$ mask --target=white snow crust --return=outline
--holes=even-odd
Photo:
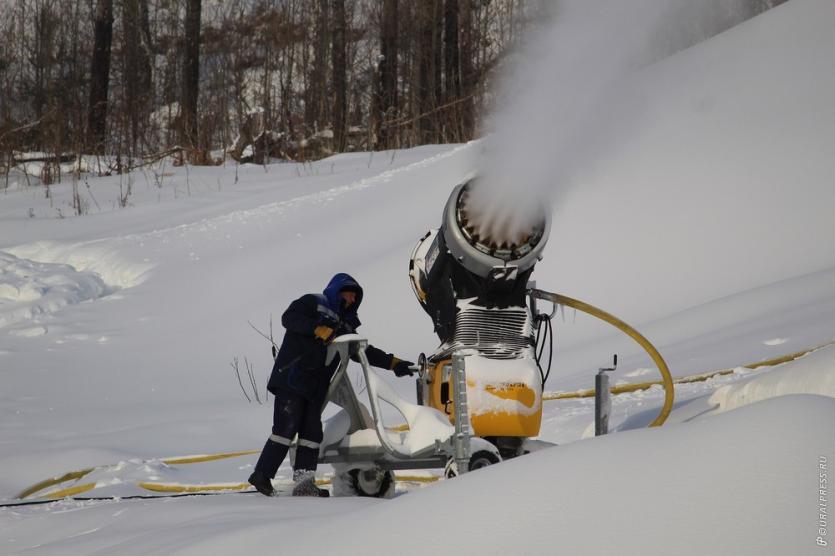
[[[0,328],[20,321],[34,322],[42,315],[55,312],[67,305],[98,298],[107,294],[110,290],[97,274],[90,272],[80,272],[71,266],[51,263],[42,263],[16,257],[9,253],[0,251]],[[26,328],[15,332],[24,335],[33,328]]]
[[[832,345],[807,355],[793,363],[781,365],[770,372],[753,376],[719,388],[710,396],[709,403],[718,405],[716,412],[729,411],[755,402],[780,396],[796,394],[819,394],[835,398],[835,349]]]

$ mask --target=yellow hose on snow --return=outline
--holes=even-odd
[[[138,482],[137,486],[154,492],[173,493],[187,493],[210,492],[241,491],[252,488],[249,483],[217,484],[193,485],[171,484],[147,482]]]
[[[35,493],[56,485],[72,480],[77,480],[92,472],[96,468],[88,468],[80,470],[69,472],[63,475],[41,481],[29,487],[17,495],[17,499],[23,499]]]
[[[662,425],[666,420],[671,412],[674,400],[674,384],[668,366],[656,348],[642,335],[632,327],[620,319],[609,313],[584,302],[566,296],[537,289],[533,289],[530,293],[533,297],[551,302],[557,305],[568,306],[600,319],[616,327],[628,335],[640,345],[649,355],[655,363],[662,376],[662,382],[665,392],[665,398],[663,406],[659,414],[649,426],[653,427]]]
[[[74,496],[95,489],[98,483],[86,483],[84,484],[78,485],[45,494],[38,497],[40,499],[55,499],[70,498]]]
[[[41,481],[29,487],[17,495],[17,499],[25,499],[40,491],[70,481],[80,479],[97,469],[111,467],[106,465],[88,468],[76,471],[72,471],[65,474]],[[175,457],[159,460],[168,465],[176,465],[200,463],[260,453],[260,450],[251,450],[247,451],[229,452],[215,454]],[[40,496],[40,498],[49,497],[61,498],[88,491],[94,487],[95,483],[86,484],[67,488]],[[83,490],[73,490],[79,488]]]
[[[176,465],[198,463],[213,461],[248,455],[260,454],[261,450],[247,450],[249,451],[230,452],[215,454],[180,457],[163,459],[162,462],[169,465]]]

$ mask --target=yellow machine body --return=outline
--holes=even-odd
[[[479,367],[483,366],[484,361],[471,357],[466,357],[467,363],[481,363],[477,365],[469,364],[467,368],[467,391],[468,409],[474,435],[481,437],[534,437],[539,434],[542,416],[542,393],[538,375],[524,378],[520,380],[491,376],[497,374],[489,371],[480,374]],[[426,405],[433,407],[446,414],[453,424],[455,419],[452,402],[454,394],[454,385],[448,370],[451,363],[451,359],[445,359],[428,368],[429,378]],[[492,368],[500,368],[502,361],[489,361]]]

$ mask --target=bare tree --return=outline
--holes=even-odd
[[[106,143],[108,96],[113,24],[113,7],[112,0],[97,0],[94,23],[95,30],[93,51],[90,71],[91,79],[88,114],[88,146],[94,153],[104,153]]]
[[[475,110],[473,97],[475,89],[475,78],[474,59],[475,49],[474,45],[473,12],[472,0],[459,0],[460,16],[460,41],[459,45],[461,90],[462,101],[459,105],[463,139],[470,138],[474,135],[475,127]]]
[[[181,113],[182,123],[182,138],[183,144],[195,149],[199,146],[198,139],[198,111],[200,56],[200,29],[202,0],[186,0],[185,33],[185,43],[182,73]]]
[[[458,22],[459,6],[459,0],[445,0],[444,39],[444,60],[445,88],[444,103],[449,104],[458,101],[461,96],[461,83],[459,49],[459,26]],[[452,139],[459,142],[466,135],[462,132],[458,106],[454,104],[449,111],[450,116],[445,119],[452,128]]]
[[[414,107],[415,127],[415,140],[418,145],[431,142],[433,129],[431,117],[431,112],[435,105],[434,100],[434,46],[435,8],[436,0],[426,0],[417,6],[416,22],[417,28],[417,56],[416,79],[417,101]]]
[[[443,87],[443,42],[444,20],[444,0],[433,0],[432,44],[431,46],[432,58],[431,62],[432,66],[431,89],[431,107],[433,111],[430,119],[433,127],[433,136],[432,141],[437,142],[441,140],[440,125],[439,121],[440,115],[437,110],[441,105],[444,94]]]
[[[124,60],[124,73],[123,77],[125,104],[124,108],[129,122],[129,143],[130,151],[136,154],[139,142],[140,132],[144,125],[151,93],[151,74],[150,46],[147,42],[148,11],[147,0],[122,0],[122,48]]]
[[[389,148],[393,146],[394,134],[386,124],[387,121],[395,118],[398,108],[397,74],[398,66],[398,5],[397,0],[383,0],[380,37],[379,90],[379,101],[378,110],[382,124],[380,130],[380,142],[384,147]]]
[[[332,0],[332,27],[333,31],[332,40],[332,118],[334,149],[339,152],[345,150],[346,140],[347,81],[346,76],[346,27],[345,4],[344,0]]]
[[[313,51],[313,60],[309,74],[308,86],[305,91],[305,121],[308,131],[318,131],[328,118],[327,87],[327,74],[328,48],[330,41],[329,24],[329,0],[318,0],[315,5],[315,11],[313,16],[315,23]]]

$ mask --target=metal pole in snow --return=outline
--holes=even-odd
[[[617,353],[614,356],[613,366],[608,368],[600,368],[595,378],[595,436],[600,436],[608,433],[609,420],[612,404],[609,383],[609,377],[607,373],[615,370],[617,366]]]
[[[470,449],[470,427],[467,401],[466,384],[465,360],[463,354],[455,353],[452,358],[453,386],[453,400],[455,416],[455,433],[453,439],[454,458],[456,463],[459,475],[469,471]]]

